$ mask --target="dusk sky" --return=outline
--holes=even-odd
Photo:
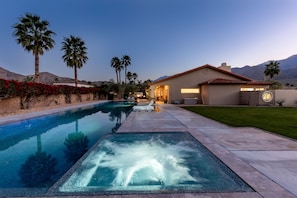
[[[0,66],[13,72],[25,75],[34,74],[34,57],[17,44],[16,39],[13,35],[13,25],[19,22],[19,18],[28,13],[39,15],[42,20],[47,20],[50,24],[49,29],[55,32],[55,47],[40,57],[40,72],[47,71],[62,77],[74,77],[73,69],[66,66],[62,59],[63,53],[61,49],[63,38],[72,35],[79,37],[86,42],[88,61],[78,72],[78,80],[97,81],[116,79],[114,70],[110,65],[111,59],[115,56],[120,58],[124,55],[130,55],[132,62],[127,71],[136,72],[140,80],[154,80],[161,76],[175,74],[207,64],[219,67],[223,61],[235,68],[247,65],[256,65],[268,60],[280,60],[297,53],[297,0],[1,0],[0,13]]]

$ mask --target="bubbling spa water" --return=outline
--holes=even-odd
[[[217,159],[187,132],[166,132],[162,133],[128,133],[114,134],[106,136],[72,173],[70,177],[63,183],[59,189],[60,192],[90,192],[94,191],[104,193],[109,192],[113,193],[150,192],[150,193],[159,191],[166,192],[176,191],[221,192],[252,191],[247,185]]]

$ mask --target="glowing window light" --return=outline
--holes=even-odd
[[[241,88],[240,91],[254,91],[254,88]]]
[[[264,91],[266,89],[262,88],[255,88],[255,91]]]
[[[199,93],[199,89],[197,88],[182,88],[181,91],[182,94],[189,93]]]
[[[262,88],[257,88],[247,87],[245,88],[241,88],[240,91],[263,91],[266,89]]]

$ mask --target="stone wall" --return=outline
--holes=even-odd
[[[62,94],[60,95],[48,95],[50,96],[43,95],[36,97],[31,97],[26,99],[22,99],[19,97],[0,99],[0,114],[10,113],[14,113],[22,109],[42,108],[47,107],[57,107],[68,104],[72,104],[84,102],[97,100],[97,97],[93,94],[83,94],[79,95],[73,94],[69,96],[68,97]]]

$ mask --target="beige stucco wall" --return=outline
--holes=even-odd
[[[168,85],[169,89],[169,95],[168,102],[172,104],[175,100],[182,101],[183,101],[183,98],[192,97],[197,97],[201,104],[201,95],[199,94],[195,94],[189,95],[181,94],[181,88],[198,88],[198,84],[199,84],[206,81],[217,78],[221,78],[233,80],[238,80],[237,78],[215,70],[209,68],[205,68],[200,70],[199,70],[167,80],[159,83],[153,84],[150,87],[150,94],[149,94],[151,98],[154,98],[154,92],[157,86],[161,86]],[[202,90],[200,90],[200,93],[202,93]]]
[[[203,104],[210,105],[238,105],[240,101],[239,99],[239,95],[240,85],[203,85],[202,88],[202,92],[201,92],[203,100]]]
[[[274,98],[269,102],[267,102],[263,101],[262,96],[262,95],[264,91],[244,91],[240,92],[240,105],[257,106],[274,106],[275,104],[275,98]]]
[[[201,90],[201,99],[202,99],[201,103],[204,104],[210,104],[209,91],[209,86],[205,85],[207,86],[202,86],[200,90]]]
[[[297,90],[274,90],[273,93],[274,93],[276,106],[278,105],[277,102],[279,100],[284,100],[283,106],[295,106],[297,105],[296,101],[297,103]]]
[[[278,102],[279,100],[283,100],[284,101],[282,105],[283,106],[297,106],[297,102],[296,104],[297,98],[297,90],[271,90],[271,91],[273,94],[273,98],[271,102],[264,102],[262,99],[262,93],[265,91],[252,91],[240,92],[240,103],[241,105],[258,106],[279,106]]]

